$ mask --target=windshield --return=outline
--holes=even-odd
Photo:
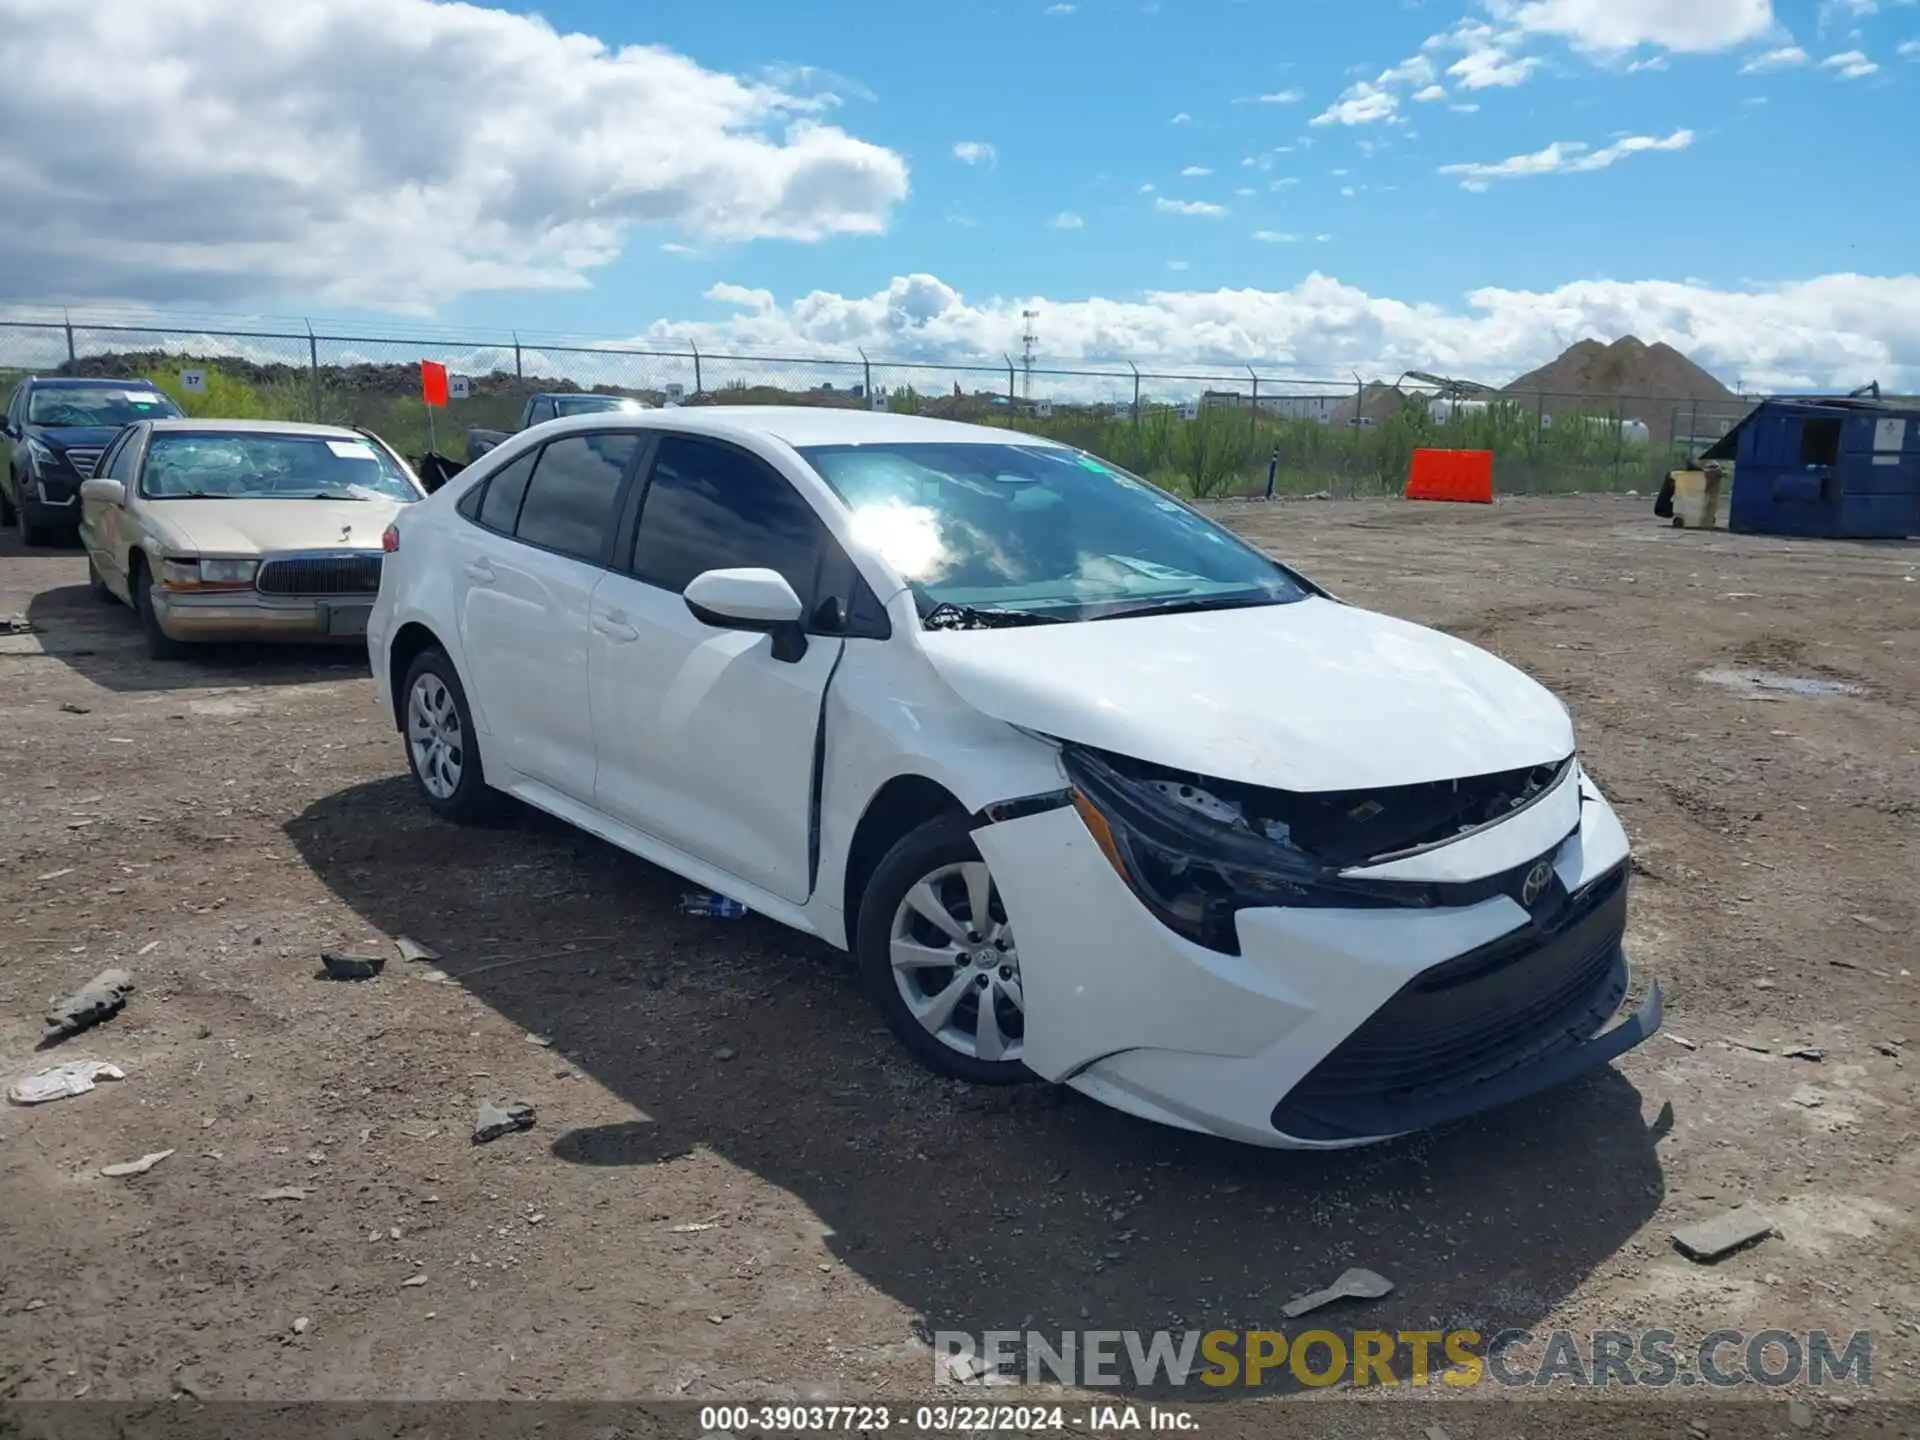
[[[124,389],[58,386],[32,390],[29,397],[27,423],[50,427],[118,428],[144,420],[180,417],[182,412],[164,394],[145,388]]]
[[[1309,591],[1276,563],[1149,483],[1074,449],[1030,445],[934,443],[816,446],[801,451],[851,510],[855,536],[907,578],[926,617],[935,610],[1013,613],[1031,619],[1094,619],[1159,610],[1281,603],[1302,599]]]
[[[555,398],[555,414],[562,417],[584,414],[636,410],[641,408],[638,403],[625,397],[613,396],[588,395]]]
[[[212,434],[180,432],[153,436],[142,475],[141,494],[153,499],[198,498],[393,500],[408,502],[421,498],[421,493],[393,458],[382,448],[365,439],[273,434]]]

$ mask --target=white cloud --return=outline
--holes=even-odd
[[[1374,82],[1361,81],[1351,86],[1329,107],[1310,121],[1313,126],[1339,125],[1354,126],[1393,120],[1397,117],[1398,99],[1393,93]]]
[[[1432,84],[1414,94],[1411,98],[1416,102],[1429,103],[1446,100],[1448,93],[1442,85]]]
[[[1263,229],[1254,233],[1252,238],[1259,242],[1276,244],[1297,243],[1299,236],[1289,233]]]
[[[1306,97],[1303,90],[1292,88],[1272,92],[1264,93],[1254,97],[1255,103],[1266,105],[1288,105],[1297,104]]]
[[[1057,16],[1069,15],[1075,13],[1077,6],[1071,3],[1056,3],[1048,6],[1045,13]]]
[[[1185,125],[1191,123],[1192,118],[1189,113],[1183,111],[1175,114],[1169,122],[1174,125]]]
[[[1049,223],[1052,228],[1064,230],[1076,230],[1084,227],[1084,219],[1076,213],[1068,211],[1063,211],[1052,219]]]
[[[1830,56],[1820,62],[1822,67],[1833,71],[1838,78],[1848,80],[1868,77],[1879,72],[1880,67],[1859,50],[1852,50]]]
[[[1343,198],[1353,198],[1357,193],[1356,187],[1351,186],[1341,187],[1340,194]]]
[[[955,143],[952,147],[952,155],[967,165],[992,164],[997,160],[997,153],[994,146],[985,142],[964,140]]]
[[[1168,260],[1167,267],[1170,271],[1183,272],[1189,269],[1189,262],[1182,260]]]
[[[1552,35],[1588,51],[1627,51],[1643,45],[1684,53],[1714,53],[1760,38],[1775,27],[1772,0],[1488,0],[1488,10],[1501,22],[1524,34]]]
[[[1199,178],[1209,176],[1213,173],[1210,168],[1197,165],[1190,165],[1183,168],[1180,173],[1183,178]]]
[[[1753,57],[1740,67],[1742,73],[1764,73],[1806,65],[1810,59],[1808,53],[1798,45],[1791,45],[1770,50]]]
[[[1157,197],[1154,203],[1154,208],[1161,213],[1176,214],[1187,216],[1218,217],[1226,214],[1225,207],[1211,202],[1170,199],[1166,197]]]
[[[1018,342],[1022,308],[1044,311],[1049,359],[1060,364],[1136,362],[1143,368],[1262,365],[1335,378],[1349,373],[1396,375],[1412,367],[1500,382],[1541,364],[1581,338],[1613,339],[1628,333],[1672,344],[1729,381],[1760,388],[1853,387],[1872,377],[1895,389],[1920,390],[1920,275],[1877,277],[1842,274],[1739,292],[1680,282],[1588,280],[1541,292],[1486,287],[1449,306],[1377,296],[1316,272],[1290,289],[1150,293],[1137,299],[1013,296],[974,303],[928,274],[900,277],[876,294],[853,297],[818,291],[782,305],[766,305],[749,289],[737,315],[717,322],[661,322],[639,339],[655,345],[690,339],[715,352],[852,356],[855,345],[892,359],[980,364],[1005,376],[1003,354]]]
[[[1920,60],[1920,39],[1904,41],[1897,48],[1897,54],[1904,58]]]
[[[1484,191],[1492,181],[1525,178],[1556,173],[1581,173],[1606,169],[1629,155],[1650,151],[1679,151],[1691,146],[1695,138],[1694,132],[1682,129],[1662,139],[1643,135],[1624,137],[1601,149],[1594,149],[1583,142],[1555,142],[1536,152],[1515,156],[1499,162],[1450,164],[1440,167],[1438,174],[1461,177],[1463,189]]]
[[[1154,193],[1157,187],[1151,182],[1145,182],[1139,188],[1139,193],[1143,194],[1150,194]]]
[[[903,158],[825,121],[836,96],[810,88],[820,72],[783,71],[789,86],[713,71],[660,46],[609,47],[524,14],[430,0],[203,0],[159,7],[147,0],[4,0],[8,81],[0,89],[0,133],[35,137],[0,164],[0,298],[107,295],[193,305],[292,295],[323,304],[422,309],[472,291],[581,287],[646,225],[705,241],[881,233],[909,183]]]
[[[1252,197],[1257,195],[1258,191],[1251,187],[1239,187],[1233,193],[1238,197]]]

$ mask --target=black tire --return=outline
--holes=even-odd
[[[144,562],[136,560],[131,569],[129,582],[135,610],[141,626],[150,658],[159,661],[182,659],[186,652],[185,645],[166,634],[161,627],[151,596],[152,578]]]
[[[896,981],[891,952],[895,917],[910,891],[923,880],[949,867],[982,862],[964,816],[952,815],[930,820],[901,839],[878,865],[861,898],[855,930],[855,958],[865,986],[893,1033],[914,1057],[935,1072],[980,1085],[1005,1085],[1029,1082],[1036,1078],[1020,1059],[983,1059],[954,1048],[926,1028],[911,1010]],[[998,997],[991,974],[957,965],[950,985],[976,985],[986,978],[985,995]],[[964,1016],[970,1004],[977,1017],[980,994],[970,993],[958,1003],[954,1013]],[[964,924],[973,918],[958,894],[949,912]],[[996,1017],[1013,1016],[1004,997],[994,999]],[[938,975],[938,970],[908,972],[916,976]],[[1010,1023],[997,1026],[1004,1036],[1014,1028]],[[1024,1037],[1024,1016],[1021,1012],[1019,1030]],[[945,986],[929,987],[945,994]]]
[[[112,602],[116,599],[98,570],[91,553],[88,554],[88,582],[90,595],[93,599],[105,603]]]
[[[0,526],[12,526],[16,524],[16,508],[6,487],[0,487]]]
[[[34,548],[46,546],[51,543],[50,532],[46,527],[36,524],[29,520],[24,506],[15,506],[15,518],[21,543],[25,547]]]
[[[421,652],[410,665],[397,698],[401,720],[401,731],[410,773],[419,796],[436,815],[455,823],[473,823],[485,818],[493,807],[493,793],[485,782],[483,763],[464,687],[449,656],[437,647]],[[417,753],[412,732],[412,708],[415,691],[427,676],[437,681],[450,701],[457,724],[457,747],[454,761],[459,771],[450,793],[436,794],[436,788],[444,789],[445,769],[441,769],[439,787],[431,786],[422,770],[423,758]]]

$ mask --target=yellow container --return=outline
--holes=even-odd
[[[1676,528],[1720,528],[1722,496],[1729,488],[1730,477],[1717,468],[1709,471],[1680,470],[1670,473],[1674,484],[1672,524]]]

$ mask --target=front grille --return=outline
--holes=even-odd
[[[83,478],[91,478],[105,447],[68,447],[64,452],[65,457],[75,472]]]
[[[269,559],[261,566],[256,584],[261,593],[287,595],[376,595],[379,589],[383,555],[374,552],[348,555]]]
[[[1408,1127],[1396,1121],[1396,1113],[1476,1085],[1564,1046],[1588,1041],[1624,999],[1627,972],[1621,947],[1627,912],[1627,873],[1624,864],[1572,897],[1563,923],[1549,935],[1533,923],[1417,975],[1296,1085],[1272,1112],[1274,1127],[1300,1140],[1334,1140],[1393,1133]]]

